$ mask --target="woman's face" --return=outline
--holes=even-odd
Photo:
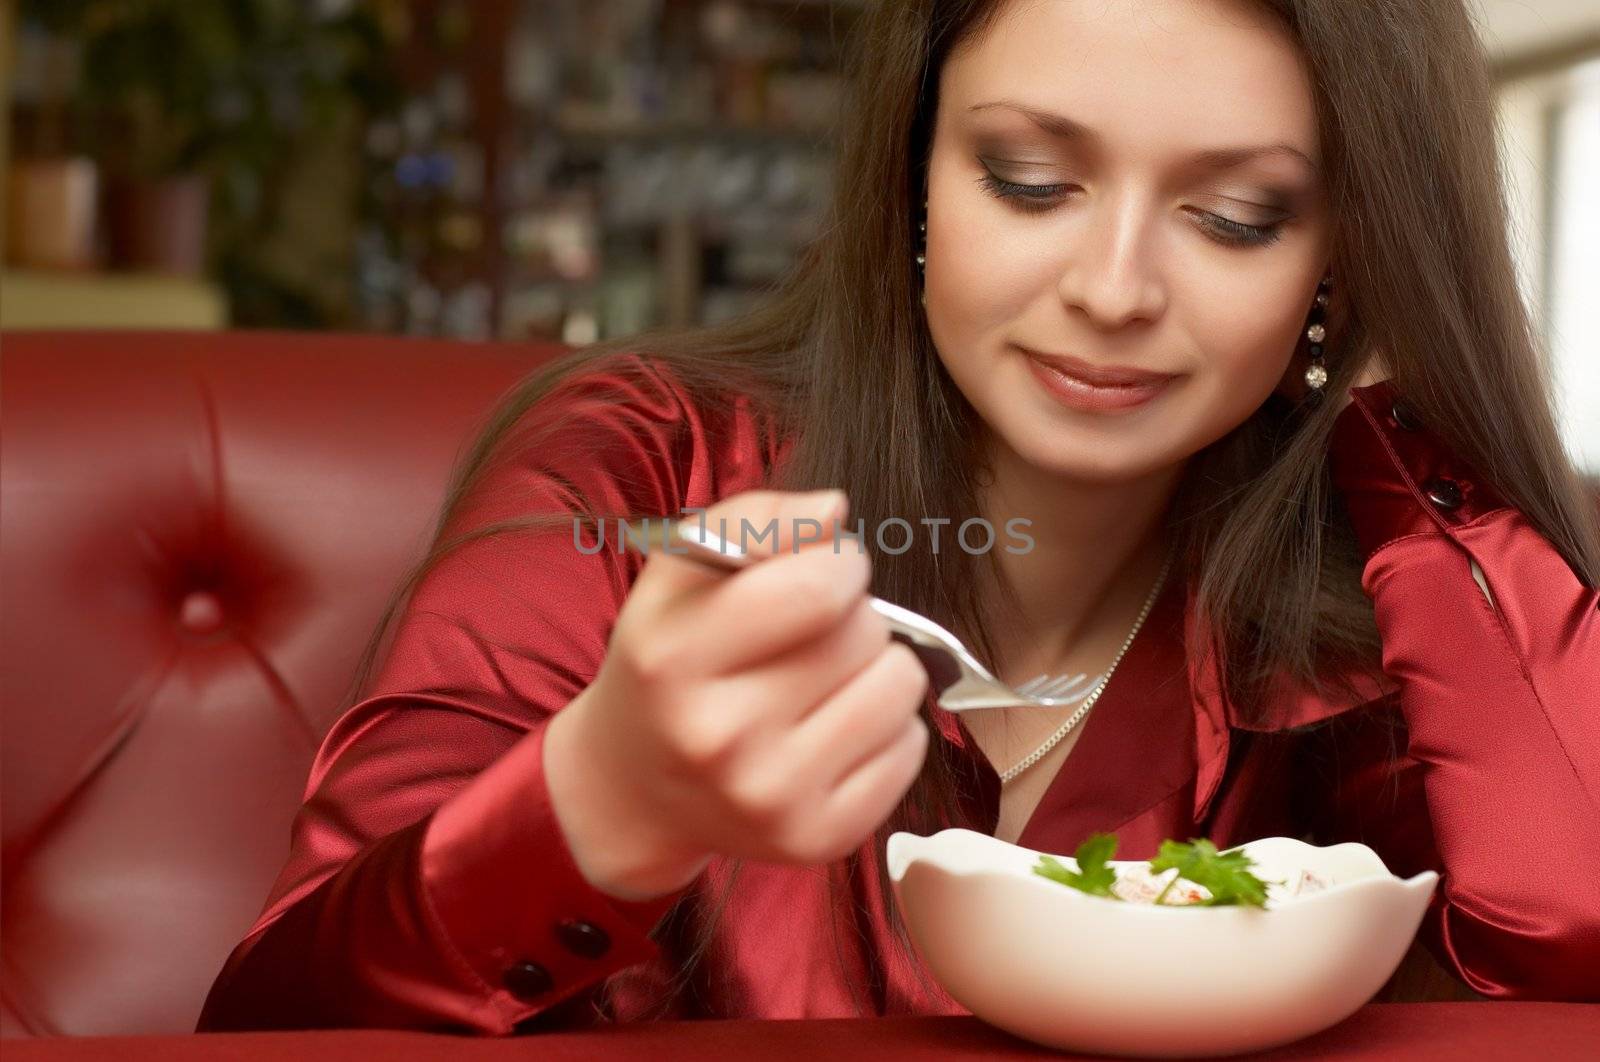
[[[1011,0],[991,31],[951,55],[942,69],[928,180],[926,315],[941,360],[998,442],[1041,471],[1108,484],[1168,470],[1244,422],[1284,380],[1328,258],[1329,228],[1310,78],[1289,32],[1248,0]],[[1172,374],[1153,396],[1130,408],[1086,410],[1058,394],[1061,381],[1030,353],[1073,357],[1092,366]]]

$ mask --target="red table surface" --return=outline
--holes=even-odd
[[[673,1061],[678,1060],[825,1060],[1084,1058],[1038,1048],[969,1017],[901,1017],[864,1020],[658,1022],[498,1039],[368,1030],[18,1040],[5,1043],[6,1062],[66,1062],[83,1059],[116,1059],[120,1062],[265,1062],[285,1059],[294,1062],[374,1058],[389,1062],[487,1062],[512,1059]],[[1245,1056],[1251,1059],[1520,1060],[1594,1059],[1600,1056],[1600,1005],[1529,1002],[1452,1002],[1415,1004],[1370,1004],[1335,1027],[1282,1049]]]

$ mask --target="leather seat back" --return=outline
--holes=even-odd
[[[172,1033],[191,1031],[209,984],[256,914],[283,860],[312,755],[347,693],[355,664],[394,585],[427,546],[452,465],[500,394],[560,347],[301,334],[11,333],[3,338],[3,439],[0,443],[1,671],[3,678],[3,898],[0,915],[0,1033],[7,1035]]]

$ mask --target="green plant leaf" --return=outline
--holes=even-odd
[[[1079,846],[1074,855],[1080,871],[1074,871],[1050,855],[1040,855],[1039,862],[1033,869],[1035,873],[1090,894],[1120,900],[1111,889],[1116,880],[1115,870],[1108,865],[1118,843],[1115,835],[1098,833],[1092,835]]]
[[[1156,857],[1148,862],[1153,875],[1176,869],[1177,873],[1154,900],[1155,904],[1164,904],[1165,897],[1180,878],[1202,886],[1210,893],[1210,898],[1187,906],[1265,905],[1267,883],[1251,872],[1253,862],[1241,849],[1220,853],[1208,839],[1196,839],[1183,843],[1168,839],[1161,843]],[[1081,843],[1074,856],[1079,868],[1076,872],[1051,855],[1040,855],[1033,873],[1092,895],[1121,900],[1111,889],[1117,880],[1115,871],[1109,864],[1115,853],[1118,842],[1114,834],[1095,833]]]
[[[1159,904],[1179,877],[1206,888],[1212,896],[1194,906],[1251,905],[1261,907],[1266,903],[1266,883],[1251,872],[1252,861],[1241,849],[1220,853],[1210,840],[1201,838],[1185,843],[1168,840],[1162,843],[1156,857],[1150,861],[1151,872],[1158,874],[1175,868],[1176,876],[1155,900]]]

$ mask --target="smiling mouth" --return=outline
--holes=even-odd
[[[1030,356],[1027,360],[1028,369],[1047,394],[1064,407],[1081,413],[1100,414],[1119,414],[1140,408],[1164,392],[1176,376],[1156,376],[1153,383],[1110,386],[1092,384],[1060,368],[1053,362],[1040,357]]]
[[[1098,366],[1067,355],[1049,354],[1018,346],[1025,354],[1048,369],[1089,387],[1100,389],[1118,389],[1145,390],[1158,387],[1175,378],[1174,374],[1164,374],[1122,367],[1115,368]]]

